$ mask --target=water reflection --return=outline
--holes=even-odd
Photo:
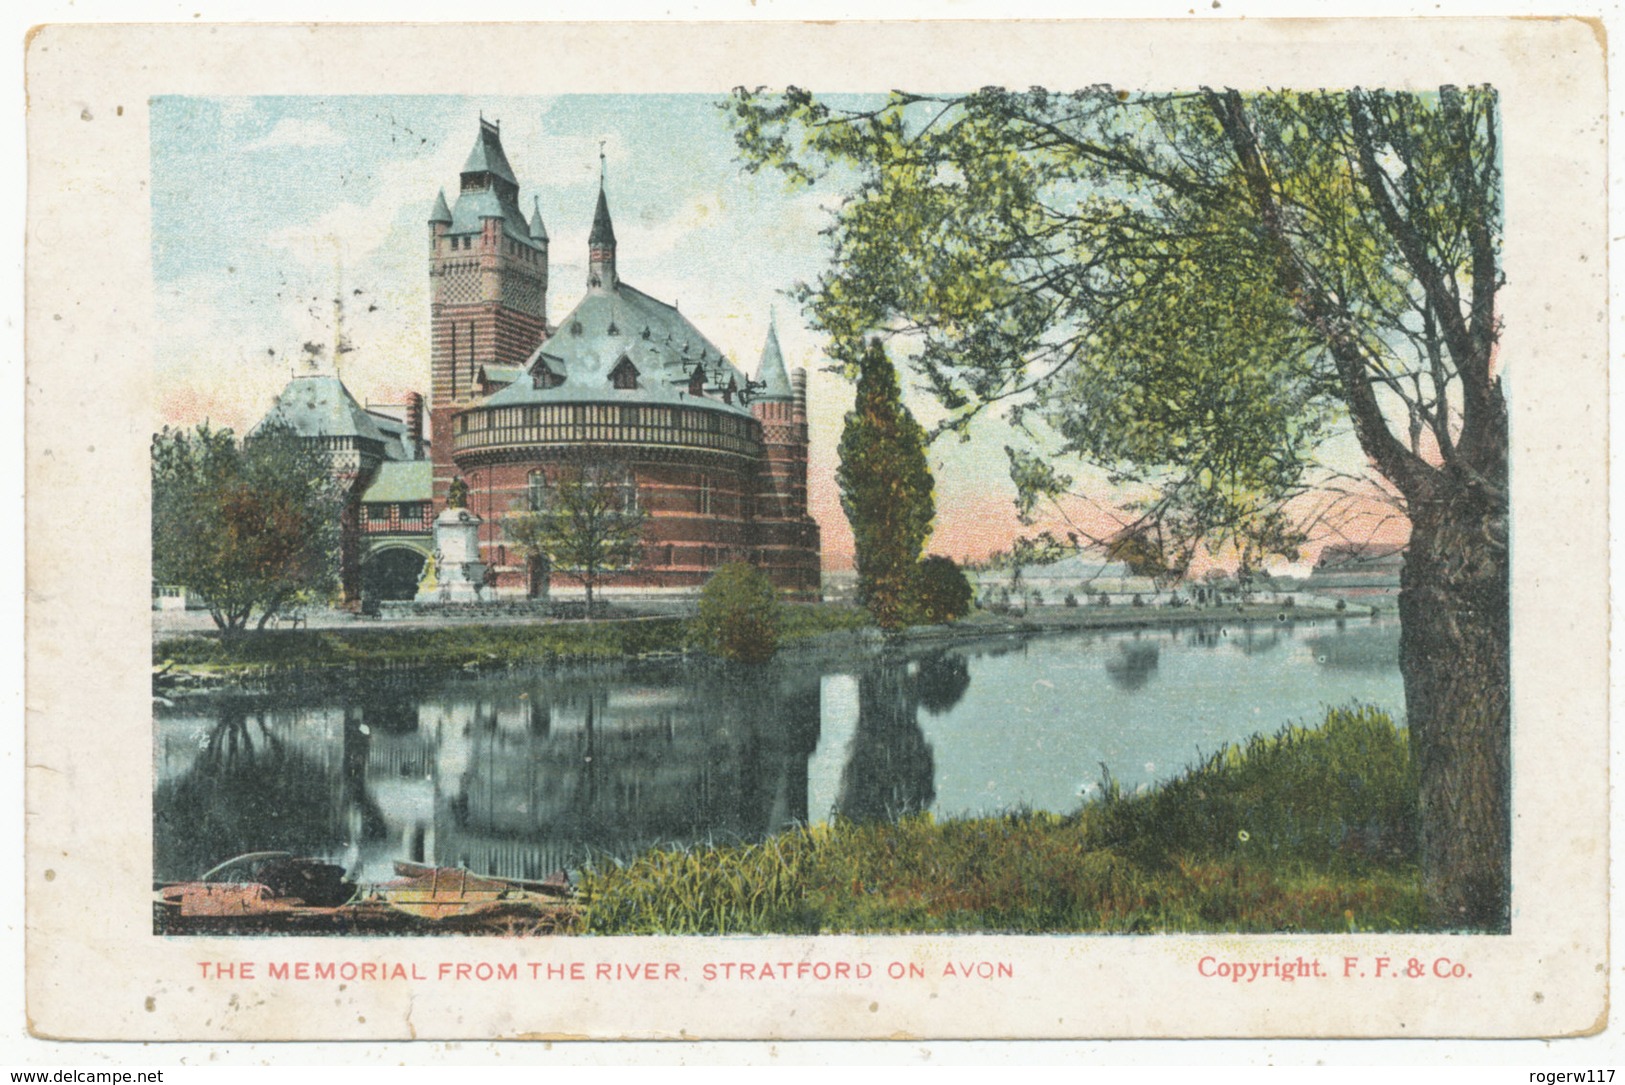
[[[1391,625],[1363,622],[1350,623],[1345,619],[1338,619],[1333,629],[1304,638],[1304,643],[1311,653],[1317,665],[1325,668],[1376,673],[1397,669],[1398,646]]]
[[[933,752],[921,729],[919,717],[923,684],[940,697],[953,686],[939,684],[940,675],[955,673],[951,667],[930,668],[887,661],[866,670],[858,676],[858,720],[842,773],[835,811],[843,817],[858,821],[890,820],[929,809],[935,799]],[[946,706],[950,707],[963,695],[970,681],[967,667],[963,681]]]
[[[1194,626],[1133,632],[1090,632],[919,648],[825,666],[781,660],[760,668],[641,664],[556,673],[398,682],[327,691],[197,698],[161,711],[156,730],[155,875],[186,879],[238,853],[276,848],[327,858],[366,878],[384,878],[398,859],[454,865],[510,877],[541,878],[596,856],[626,857],[656,844],[759,839],[791,825],[836,814],[856,820],[888,819],[928,809],[951,815],[1018,804],[1067,812],[1102,760],[1130,787],[1178,769],[1194,746],[1211,747],[1360,698],[1400,709],[1395,625],[1311,626],[1295,635],[1290,623],[1271,627]]]
[[[243,701],[228,697],[213,724],[197,736],[198,751],[185,770],[160,781],[154,795],[154,846],[156,869],[201,872],[226,857],[258,849],[329,853],[334,842],[382,835],[383,817],[365,788],[365,736],[356,728],[344,727],[338,763],[311,754],[293,742],[262,713],[251,713]]]
[[[1118,644],[1116,652],[1105,659],[1104,666],[1105,672],[1117,688],[1127,691],[1136,691],[1145,687],[1157,669],[1160,657],[1160,648],[1154,643],[1127,642]]]

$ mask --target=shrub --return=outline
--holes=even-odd
[[[1341,598],[1336,601],[1334,609],[1339,612],[1347,611],[1347,601]]]
[[[1132,596],[1131,603],[1131,607],[1145,607],[1145,602],[1141,594],[1136,593]]]
[[[765,662],[775,654],[778,644],[781,606],[776,589],[766,576],[748,564],[733,561],[718,568],[703,589],[692,628],[695,640],[707,651],[724,659],[750,663]]]
[[[1063,602],[1064,607],[1075,608],[1078,606],[1078,600],[1075,594],[1071,592],[1067,592],[1064,597]]]
[[[937,624],[955,620],[969,613],[973,594],[969,582],[957,565],[947,557],[933,555],[926,558],[915,567],[910,582],[910,618],[915,623]]]
[[[1098,606],[1105,607],[1110,606],[1111,602],[1109,595],[1102,591],[1098,596],[1096,601]]]

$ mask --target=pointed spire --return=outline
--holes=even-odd
[[[442,223],[449,224],[454,220],[446,199],[444,189],[440,188],[429,222],[431,224]]]
[[[589,237],[589,269],[588,282],[589,288],[618,289],[618,276],[616,266],[616,241],[608,207],[605,190],[601,181],[593,224]]]
[[[534,200],[534,209],[529,225],[531,237],[535,240],[544,243],[549,240],[539,207],[539,195]]]
[[[756,397],[765,400],[790,401],[793,397],[793,391],[777,336],[775,323],[770,320],[770,326],[755,379],[766,385]]]
[[[594,247],[603,246],[614,246],[616,242],[605,191],[601,183],[594,219],[589,239],[589,245]]]

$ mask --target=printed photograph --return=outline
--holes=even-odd
[[[1021,87],[862,93],[792,87],[687,95],[154,97],[150,103],[151,258],[157,338],[151,415],[152,931],[157,936],[474,936],[1513,932],[1508,400],[1501,383],[1503,194],[1500,105],[1492,85],[1422,89]]]

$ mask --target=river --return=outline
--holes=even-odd
[[[761,668],[644,662],[456,677],[422,675],[284,692],[221,691],[157,709],[155,728],[155,878],[184,880],[237,853],[278,849],[333,859],[369,881],[389,877],[394,859],[436,862],[509,877],[535,877],[659,845],[759,839],[793,824],[830,818],[893,818],[922,810],[946,817],[1027,808],[1068,813],[1100,786],[1103,766],[1128,790],[1169,778],[1222,745],[1293,723],[1317,723],[1328,706],[1370,702],[1404,720],[1395,620],[1351,619],[1344,621],[1072,632],[915,646],[857,660],[827,661],[787,654]]]

